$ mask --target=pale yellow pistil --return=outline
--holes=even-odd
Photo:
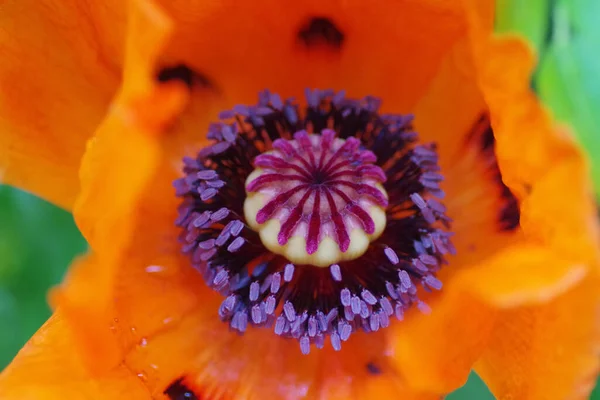
[[[349,238],[349,244],[346,250],[342,252],[336,236],[334,223],[331,219],[329,207],[325,196],[321,194],[321,231],[319,235],[317,250],[310,255],[307,250],[307,235],[314,199],[313,197],[305,205],[303,212],[305,216],[297,223],[287,243],[279,244],[278,237],[282,225],[300,199],[307,192],[303,191],[290,197],[284,205],[262,224],[257,221],[257,215],[262,208],[279,194],[288,191],[301,183],[294,181],[289,181],[266,187],[254,192],[248,192],[244,205],[244,212],[246,221],[250,227],[258,233],[264,246],[272,252],[281,255],[291,262],[297,264],[306,264],[321,267],[328,267],[333,264],[358,258],[366,252],[370,243],[379,237],[385,229],[386,223],[386,216],[385,209],[366,196],[361,197],[358,202],[361,208],[368,213],[374,223],[374,231],[370,234],[366,233],[359,219],[347,211],[342,212],[344,222]],[[387,198],[387,193],[379,182],[366,178],[361,183],[366,183],[377,189]],[[246,181],[246,185],[258,177],[270,171],[258,168],[251,173]],[[345,205],[336,199],[340,212],[344,209]]]

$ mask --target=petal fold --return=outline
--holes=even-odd
[[[92,249],[92,253],[73,267],[61,288],[54,291],[51,299],[54,305],[62,308],[70,321],[76,337],[82,340],[82,352],[93,370],[108,369],[120,360],[121,350],[109,331],[114,322],[113,296],[118,285],[116,268],[126,264],[127,250],[136,233],[134,229],[140,210],[139,200],[161,162],[159,137],[164,134],[174,118],[182,109],[187,98],[187,88],[178,82],[159,84],[155,82],[154,66],[160,50],[170,31],[169,21],[161,18],[157,11],[144,1],[132,1],[132,11],[130,15],[130,31],[126,59],[126,76],[133,75],[113,102],[109,113],[89,142],[80,170],[81,190],[74,211],[76,222]],[[144,36],[136,34],[144,31]]]
[[[476,365],[476,370],[496,397],[500,399],[511,398],[526,400],[542,400],[587,399],[595,383],[595,379],[598,373],[598,356],[600,349],[600,308],[597,301],[600,282],[596,274],[584,280],[567,292],[548,303],[502,311],[493,330],[488,347]]]
[[[427,303],[432,309],[431,314],[425,315],[414,309],[407,314],[405,320],[390,327],[390,349],[394,362],[400,373],[414,389],[430,391],[440,395],[448,393],[463,385],[466,381],[473,364],[479,358],[487,343],[487,339],[495,319],[494,309],[466,291],[462,291],[451,283],[446,286],[441,294]]]
[[[500,308],[507,308],[540,303],[544,303],[562,294],[580,282],[588,272],[588,268],[585,264],[574,262],[550,251],[546,248],[534,245],[520,244],[505,249],[491,257],[476,268],[472,268],[460,271],[455,278],[458,285],[494,306]]]

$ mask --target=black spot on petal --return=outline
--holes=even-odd
[[[298,38],[306,47],[311,48],[321,46],[328,47],[335,50],[340,50],[346,37],[341,30],[327,17],[314,17],[302,26],[298,33]]]
[[[192,70],[186,66],[182,64],[175,66],[171,67],[167,67],[160,70],[157,76],[158,82],[166,82],[174,80],[179,80],[185,83],[188,87],[192,87],[193,74]]]
[[[368,373],[374,375],[380,375],[382,372],[381,368],[375,363],[373,362],[369,362],[366,366]]]
[[[201,398],[195,394],[192,390],[185,386],[183,382],[183,377],[173,382],[163,393],[167,396],[172,400],[200,400]]]
[[[179,64],[173,66],[165,67],[160,70],[157,75],[157,80],[160,82],[167,82],[173,80],[178,80],[185,83],[190,89],[193,86],[197,86],[207,88],[213,88],[214,86],[211,80],[205,75],[199,72],[193,70],[184,64]]]

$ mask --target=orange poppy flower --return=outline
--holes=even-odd
[[[337,398],[436,399],[462,385],[473,367],[498,398],[535,399],[585,398],[598,371],[598,233],[585,160],[566,132],[555,125],[527,88],[534,60],[527,46],[516,37],[492,38],[493,5],[491,1],[322,2],[318,1],[202,2],[134,0],[128,7],[118,1],[98,2],[23,0],[4,3],[0,12],[3,61],[0,70],[1,160],[5,180],[72,210],[91,251],[75,263],[62,286],[50,295],[56,311],[0,376],[0,398],[165,398]],[[284,101],[274,93],[301,97],[305,87],[332,87],[335,91],[308,91],[306,101]],[[342,89],[351,97],[374,95],[359,102],[345,99]]]

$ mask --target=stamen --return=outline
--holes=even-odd
[[[444,257],[455,252],[447,229],[450,223],[442,203],[441,176],[435,145],[419,145],[409,116],[377,114],[379,101],[371,96],[358,101],[330,91],[307,91],[307,108],[301,111],[295,103],[265,91],[259,94],[259,103],[254,106],[239,106],[220,114],[224,121],[210,126],[208,136],[214,143],[200,151],[197,157],[183,159],[185,176],[175,182],[176,194],[183,199],[176,222],[181,228],[182,249],[210,287],[225,295],[218,314],[233,330],[243,333],[249,326],[271,328],[276,335],[298,340],[301,353],[308,354],[312,345],[320,349],[328,342],[337,351],[354,331],[374,332],[390,325],[390,316],[402,321],[405,311],[413,305],[425,313],[430,308],[417,297],[418,285],[427,290],[441,290],[442,283],[435,274],[445,262]]]
[[[338,264],[334,264],[330,266],[330,271],[332,276],[334,280],[339,282],[340,281],[342,280],[342,277],[340,268]]]

